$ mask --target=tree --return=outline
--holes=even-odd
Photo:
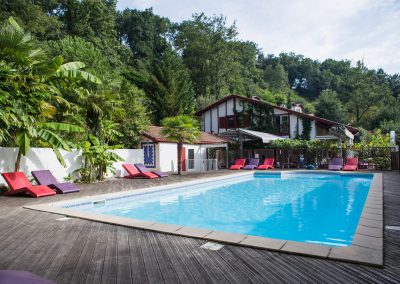
[[[315,105],[316,115],[333,121],[340,122],[346,122],[346,114],[342,103],[339,99],[335,91],[329,90],[324,90],[321,94],[317,100]]]
[[[177,143],[178,170],[178,174],[181,175],[182,165],[182,153],[183,143],[191,143],[195,142],[198,138],[200,134],[199,128],[199,124],[197,120],[189,116],[181,115],[174,117],[168,117],[163,119],[162,123],[163,129],[161,133],[171,140]]]
[[[170,116],[185,115],[192,115],[194,111],[195,100],[195,96],[190,78],[188,72],[182,62],[180,57],[171,49],[167,49],[160,59],[154,65],[149,76],[143,84],[137,83],[137,85],[142,86],[148,98],[148,103],[149,107],[152,111],[153,117],[153,123],[159,124],[163,118]]]
[[[43,145],[51,146],[62,164],[63,162],[58,149],[70,150],[69,144],[55,132],[59,131],[72,132],[83,132],[83,129],[77,126],[63,123],[48,122],[56,112],[56,108],[50,103],[54,100],[62,101],[58,90],[52,82],[65,79],[78,79],[90,81],[94,83],[100,83],[99,79],[91,74],[81,70],[85,65],[81,62],[71,62],[63,64],[63,59],[60,55],[51,60],[46,60],[45,54],[42,49],[38,48],[29,33],[25,33],[12,17],[0,29],[0,56],[4,61],[3,65],[13,68],[4,68],[0,75],[0,79],[5,81],[0,87],[0,99],[3,103],[2,107],[8,111],[8,117],[14,118],[7,131],[14,140],[19,149],[14,170],[18,170],[22,154],[26,155],[32,142]],[[7,116],[3,114],[3,118]]]
[[[127,44],[132,52],[135,59],[135,66],[146,70],[150,68],[152,63],[163,54],[165,50],[169,47],[166,36],[170,26],[169,20],[154,14],[151,8],[143,11],[128,9],[126,9],[118,14],[117,22],[118,28],[118,36],[120,41]]]
[[[183,62],[189,70],[197,97],[211,97],[218,99],[225,94],[223,93],[225,86],[229,91],[229,78],[237,72],[238,64],[235,60],[236,56],[235,49],[235,45],[230,43],[233,43],[237,34],[236,25],[226,26],[226,19],[222,16],[215,16],[210,18],[202,14],[194,14],[192,20],[186,21],[174,26],[173,33],[174,44],[180,54],[182,54]]]
[[[123,144],[127,147],[134,147],[140,134],[149,123],[144,94],[126,80],[122,75],[126,67],[114,68],[102,50],[97,47],[91,42],[79,37],[73,37],[67,36],[61,40],[49,42],[47,47],[49,54],[61,54],[69,60],[74,60],[85,61],[87,66],[87,70],[94,74],[102,80],[103,84],[97,85],[85,83],[63,85],[58,87],[63,90],[63,97],[71,103],[73,107],[66,108],[60,105],[60,108],[66,111],[61,112],[57,119],[70,121],[87,126],[90,134],[95,135],[102,142],[113,144]]]
[[[57,9],[59,1],[51,0],[37,0],[33,1],[19,0],[8,1],[4,0],[0,2],[0,22],[6,21],[9,17],[13,17],[25,29],[29,29],[35,37],[41,40],[56,39],[63,36],[62,23],[55,13]]]
[[[390,97],[390,91],[387,82],[381,82],[374,70],[368,70],[362,62],[358,62],[356,68],[352,68],[346,79],[346,84],[347,94],[342,94],[342,97],[348,108],[348,113],[355,123],[357,125],[363,126],[367,124],[367,121],[377,114],[377,109],[385,104]],[[364,118],[368,117],[368,119]]]
[[[400,142],[400,121],[396,120],[392,120],[388,121],[382,121],[380,125],[380,127],[383,133],[385,134],[389,134],[391,130],[392,131],[395,131],[396,137],[396,143],[399,144]]]
[[[267,66],[266,67],[264,71],[264,79],[267,83],[270,90],[274,92],[286,92],[290,89],[288,79],[288,75],[284,68],[282,64],[279,63],[274,65],[271,64]]]

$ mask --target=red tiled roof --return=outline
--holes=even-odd
[[[160,142],[165,142],[174,143],[176,142],[170,140],[165,136],[162,133],[162,127],[156,126],[150,126],[142,135],[147,138],[157,143]],[[204,132],[200,132],[200,135],[199,140],[192,144],[218,144],[230,142],[226,139],[224,139],[215,135]]]

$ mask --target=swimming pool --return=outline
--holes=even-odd
[[[81,211],[169,224],[263,237],[334,246],[347,246],[351,245],[368,193],[373,176],[372,174],[355,175],[332,173],[277,172],[275,173],[258,173],[227,177],[212,181],[151,191],[143,191],[126,196],[109,198],[105,200],[92,200],[80,203],[71,203],[63,204],[62,208],[71,208]]]

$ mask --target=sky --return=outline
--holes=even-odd
[[[338,59],[349,59],[354,63],[361,59],[370,68],[382,68],[389,74],[400,73],[400,0],[271,0],[146,0],[119,0],[117,7],[120,10],[127,8],[143,10],[152,7],[155,14],[166,17],[175,22],[191,19],[192,14],[204,12],[207,16],[218,15],[225,15],[228,24],[235,22],[239,33],[238,39],[254,41],[264,53],[277,55],[282,52],[292,52],[321,61],[328,58]]]

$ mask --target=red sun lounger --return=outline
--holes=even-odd
[[[235,164],[230,167],[230,170],[238,170],[243,168],[245,164],[246,160],[247,159],[237,159],[235,163]]]
[[[11,189],[4,194],[6,195],[10,195],[27,194],[37,198],[40,197],[55,195],[57,193],[47,186],[43,185],[32,185],[27,178],[23,172],[11,172],[7,173],[3,173],[2,175],[5,180]]]
[[[344,171],[357,171],[358,169],[358,158],[349,158],[345,160],[347,161],[346,162],[343,168]]]
[[[158,170],[151,170],[147,168],[144,164],[140,163],[137,163],[133,165],[142,173],[153,173],[159,177],[168,177],[168,174],[165,173]]]
[[[60,194],[71,193],[80,191],[78,187],[73,183],[67,182],[61,183],[60,184],[49,170],[40,170],[38,171],[32,171],[31,173],[32,175],[35,179],[38,184],[42,185],[46,185]]]
[[[267,158],[265,159],[263,164],[257,167],[258,170],[262,170],[271,169],[275,168],[273,166],[274,162],[274,158]]]
[[[150,172],[141,172],[135,167],[131,164],[122,164],[123,168],[127,171],[128,175],[123,177],[126,178],[145,178],[150,179],[156,178],[160,177],[155,174]]]

